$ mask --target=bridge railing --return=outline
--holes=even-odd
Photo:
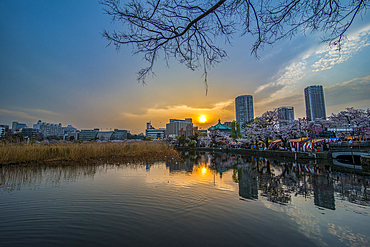
[[[351,150],[349,149],[358,150],[370,150],[370,141],[352,141],[354,142],[346,141],[338,141],[340,142],[335,142],[329,143],[329,149],[332,150]]]

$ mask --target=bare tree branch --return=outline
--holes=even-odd
[[[346,33],[357,16],[365,13],[369,6],[369,0],[349,0],[343,3],[336,0],[131,0],[127,3],[121,5],[119,0],[100,0],[105,14],[111,17],[112,22],[120,22],[124,25],[122,31],[102,31],[102,36],[108,40],[108,45],[113,43],[118,51],[122,45],[132,45],[134,54],[143,54],[143,58],[148,62],[148,66],[138,71],[138,82],[145,83],[146,75],[153,74],[153,68],[156,60],[161,54],[168,64],[169,59],[174,58],[192,70],[203,67],[204,73],[204,81],[207,93],[208,87],[207,81],[208,69],[227,58],[227,52],[222,48],[215,45],[215,41],[222,37],[229,44],[232,37],[238,32],[242,35],[250,35],[257,38],[250,53],[258,59],[258,51],[266,45],[270,45],[282,39],[291,38],[298,33],[317,32],[324,32],[328,36],[322,38],[322,42],[326,42],[340,49]]]

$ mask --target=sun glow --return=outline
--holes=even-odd
[[[206,116],[203,115],[199,117],[199,122],[201,123],[205,123],[207,121]]]
[[[203,175],[207,173],[207,171],[206,167],[202,167],[201,172]]]
[[[209,168],[205,165],[200,165],[202,166],[199,166],[195,168],[198,174],[202,176],[201,177],[209,176],[211,173]]]

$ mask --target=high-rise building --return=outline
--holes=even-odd
[[[294,120],[294,107],[281,107],[277,109],[278,114],[279,124],[280,127],[286,125],[287,125],[287,123]]]
[[[235,98],[235,104],[236,120],[240,125],[241,127],[249,122],[254,119],[253,102],[253,96],[249,95],[242,95]],[[241,132],[244,133],[244,128],[241,128]]]
[[[324,119],[326,119],[326,113],[323,87],[320,85],[316,85],[314,86],[309,86],[304,89],[305,98],[306,112],[306,118],[311,121],[315,121],[314,120],[319,118]]]

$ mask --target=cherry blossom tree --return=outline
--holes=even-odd
[[[224,132],[217,130],[211,130],[209,135],[212,140],[212,143],[218,145],[228,144],[229,143],[233,141],[233,140],[229,135],[224,133]]]
[[[285,149],[287,147],[287,143],[289,139],[293,139],[298,137],[302,135],[304,130],[300,129],[300,125],[299,121],[295,120],[294,121],[290,121],[285,125],[280,126],[276,131],[276,137],[280,139],[283,143]]]
[[[272,111],[267,111],[260,116],[262,117],[256,117],[253,122],[246,126],[245,131],[246,136],[252,141],[256,143],[259,141],[261,141],[265,143],[266,147],[268,147],[268,141],[275,138],[276,137],[276,133],[279,125],[278,117],[278,113],[276,109]]]
[[[370,127],[370,109],[368,108],[367,110],[361,109],[356,109],[352,107],[350,107],[336,114],[333,113],[329,118],[329,119],[332,123],[333,126],[340,127],[344,127],[353,130],[352,134],[354,135],[358,135],[359,134],[364,135],[366,130]]]
[[[211,143],[212,141],[211,137],[207,136],[206,137],[202,136],[203,137],[199,137],[199,142],[200,146],[204,147],[208,147]]]

